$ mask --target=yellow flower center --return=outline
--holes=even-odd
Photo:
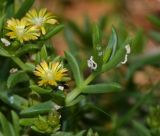
[[[16,30],[18,36],[22,36],[24,33],[24,29],[25,31],[24,26],[18,26],[17,25]]]
[[[48,69],[46,72],[46,79],[49,80],[53,80],[53,74],[52,70]]]
[[[32,18],[34,19],[32,20],[34,24],[38,25],[36,26],[41,26],[43,24],[44,20],[44,18],[40,17],[34,17],[36,18]]]

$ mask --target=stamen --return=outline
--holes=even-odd
[[[88,61],[88,67],[92,69],[92,70],[96,70],[97,68],[97,63],[93,60],[93,56],[92,55]]]
[[[121,62],[121,64],[125,64],[126,63],[128,59],[128,55],[131,53],[131,49],[129,44],[128,44],[125,46],[126,52],[124,61]]]

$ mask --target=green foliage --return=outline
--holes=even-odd
[[[36,28],[37,39],[31,38],[28,34],[21,42],[17,37],[17,33],[7,29],[7,21],[11,18],[22,19],[33,5],[34,0],[27,0],[19,1],[21,4],[17,11],[15,10],[16,6],[14,0],[2,0],[0,3],[1,12],[0,10],[0,37],[5,39],[0,41],[0,64],[1,68],[0,75],[0,136],[43,136],[110,136],[156,136],[160,135],[159,120],[159,106],[149,109],[150,106],[157,105],[159,97],[157,90],[159,90],[159,84],[147,86],[149,91],[142,89],[136,84],[134,76],[138,70],[143,70],[148,65],[158,69],[160,65],[159,60],[160,56],[159,52],[152,54],[143,54],[146,42],[147,42],[144,30],[140,29],[131,32],[126,29],[127,25],[122,21],[117,25],[106,27],[110,18],[105,15],[99,18],[98,23],[93,23],[89,17],[84,17],[84,22],[82,28],[70,20],[66,25],[58,23],[52,24],[53,19],[57,20],[52,16],[48,16],[49,21],[40,26],[33,25],[25,26],[28,29],[32,27]],[[64,56],[60,56],[56,51],[56,44],[53,48],[50,39],[64,29],[64,38],[69,49],[65,51]],[[149,16],[149,20],[156,26],[154,29],[158,28],[160,23],[159,18],[155,16]],[[149,35],[154,39],[159,41],[159,30],[152,30]],[[16,34],[8,37],[8,32],[16,33]],[[42,34],[41,29],[45,29],[46,34]],[[131,41],[130,32],[134,35]],[[51,15],[46,10],[46,15]],[[41,11],[37,11],[39,16]],[[15,23],[13,27],[17,27]],[[6,44],[7,40],[10,44]],[[145,122],[147,119],[147,125]]]
[[[15,15],[16,18],[21,18],[27,13],[25,12],[29,12],[28,11],[32,6],[33,5],[35,0],[25,0],[22,4],[21,6]]]
[[[7,82],[7,86],[8,88],[13,87],[17,84],[21,82],[24,82],[29,80],[29,79],[28,75],[24,72],[22,71],[18,71],[18,72],[11,74],[8,78]]]

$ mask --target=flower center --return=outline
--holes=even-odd
[[[34,24],[38,25],[36,26],[41,26],[43,24],[44,20],[44,18],[40,17],[34,17],[36,18],[32,18],[34,19],[32,20]]]
[[[53,80],[53,73],[49,68],[46,72],[46,79],[49,80]]]
[[[22,36],[23,35],[25,30],[24,26],[18,26],[17,25],[16,30],[18,36]]]

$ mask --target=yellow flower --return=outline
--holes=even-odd
[[[46,31],[44,26],[46,25],[44,24],[53,24],[57,23],[57,20],[53,18],[55,17],[49,12],[47,12],[47,9],[42,9],[39,11],[38,11],[34,9],[33,9],[29,11],[26,15],[25,19],[28,21],[29,25],[34,25],[38,27],[44,36],[45,33],[46,35]]]
[[[22,19],[20,20],[12,18],[13,19],[8,20],[7,23],[7,28],[9,31],[6,35],[10,37],[12,39],[16,39],[20,41],[22,44],[23,42],[24,41],[34,40],[38,39],[39,33],[38,29],[34,26],[31,27],[29,26],[28,25],[26,21],[27,20]]]
[[[46,61],[41,62],[39,65],[37,65],[35,69],[34,74],[35,75],[39,77],[40,77],[41,80],[37,83],[41,86],[44,85],[48,85],[46,84],[50,85],[57,86],[58,83],[56,82],[62,81],[65,77],[66,79],[67,73],[66,74],[67,70],[67,69],[62,67],[64,66],[59,62],[51,62],[50,61],[49,66]]]

